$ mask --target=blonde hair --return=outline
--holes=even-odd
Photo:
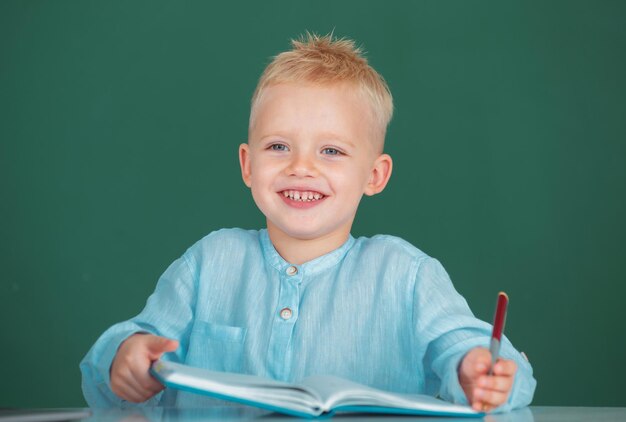
[[[298,40],[291,40],[292,50],[278,54],[265,69],[259,80],[251,101],[250,128],[252,128],[256,108],[259,103],[265,89],[273,85],[290,82],[305,82],[323,85],[329,85],[337,83],[352,83],[364,95],[366,100],[370,102],[373,115],[381,131],[383,141],[387,126],[392,118],[393,110],[392,96],[387,84],[381,75],[368,64],[360,47],[356,47],[354,41],[345,38],[333,39],[333,33],[323,36],[308,32]]]

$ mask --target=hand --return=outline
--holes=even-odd
[[[488,375],[489,369],[491,365],[491,354],[489,350],[485,348],[474,348],[467,353],[463,359],[459,367],[459,381],[464,391],[469,402],[475,410],[482,411],[489,411],[503,404],[507,401],[510,394],[517,368],[517,364],[513,360],[498,359],[494,366],[492,375]]]
[[[110,368],[111,390],[119,397],[130,402],[139,403],[149,399],[164,388],[160,383],[149,374],[149,369],[152,362],[159,359],[163,353],[176,350],[179,345],[177,341],[149,334],[134,334],[124,341],[120,346]]]

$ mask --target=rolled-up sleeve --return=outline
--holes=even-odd
[[[426,389],[428,393],[454,403],[469,404],[458,378],[458,368],[463,358],[468,351],[476,347],[489,347],[491,325],[474,317],[466,301],[454,288],[449,276],[441,264],[433,258],[426,258],[421,262],[417,273],[414,297],[414,324],[416,341],[422,350],[426,350],[423,362],[426,374]],[[513,346],[507,338],[503,337],[500,356],[515,361],[518,367],[511,393],[507,402],[494,411],[506,411],[526,406],[531,403],[536,385],[531,366],[528,362]]]
[[[148,299],[145,307],[140,314],[130,320],[113,325],[102,334],[80,363],[80,368],[82,375],[82,388],[85,399],[90,407],[120,407],[131,406],[112,392],[110,385],[110,367],[121,343],[131,335],[137,333],[148,333],[178,340],[180,344],[178,350],[163,357],[168,360],[183,361],[186,354],[190,329],[195,305],[196,277],[193,256],[186,254],[171,264],[159,279],[155,291]],[[139,405],[157,405],[161,399],[162,393]]]

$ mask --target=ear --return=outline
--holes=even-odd
[[[384,190],[388,182],[392,172],[392,158],[387,154],[381,154],[375,161],[371,173],[370,178],[364,192],[365,195],[370,196],[377,194]]]
[[[251,176],[250,155],[250,151],[248,143],[242,143],[239,147],[239,158],[242,176],[242,178],[247,187],[251,188]]]

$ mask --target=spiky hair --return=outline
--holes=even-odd
[[[346,38],[333,38],[333,33],[322,36],[307,32],[299,38],[291,41],[292,49],[278,54],[266,68],[261,76],[252,98],[251,104],[250,125],[252,127],[256,107],[266,88],[281,83],[308,83],[326,85],[345,83],[354,85],[356,89],[365,95],[365,99],[370,102],[373,115],[382,131],[383,140],[386,128],[391,119],[393,112],[393,99],[387,84],[381,75],[369,65],[364,55],[362,48],[356,46],[354,41]]]

